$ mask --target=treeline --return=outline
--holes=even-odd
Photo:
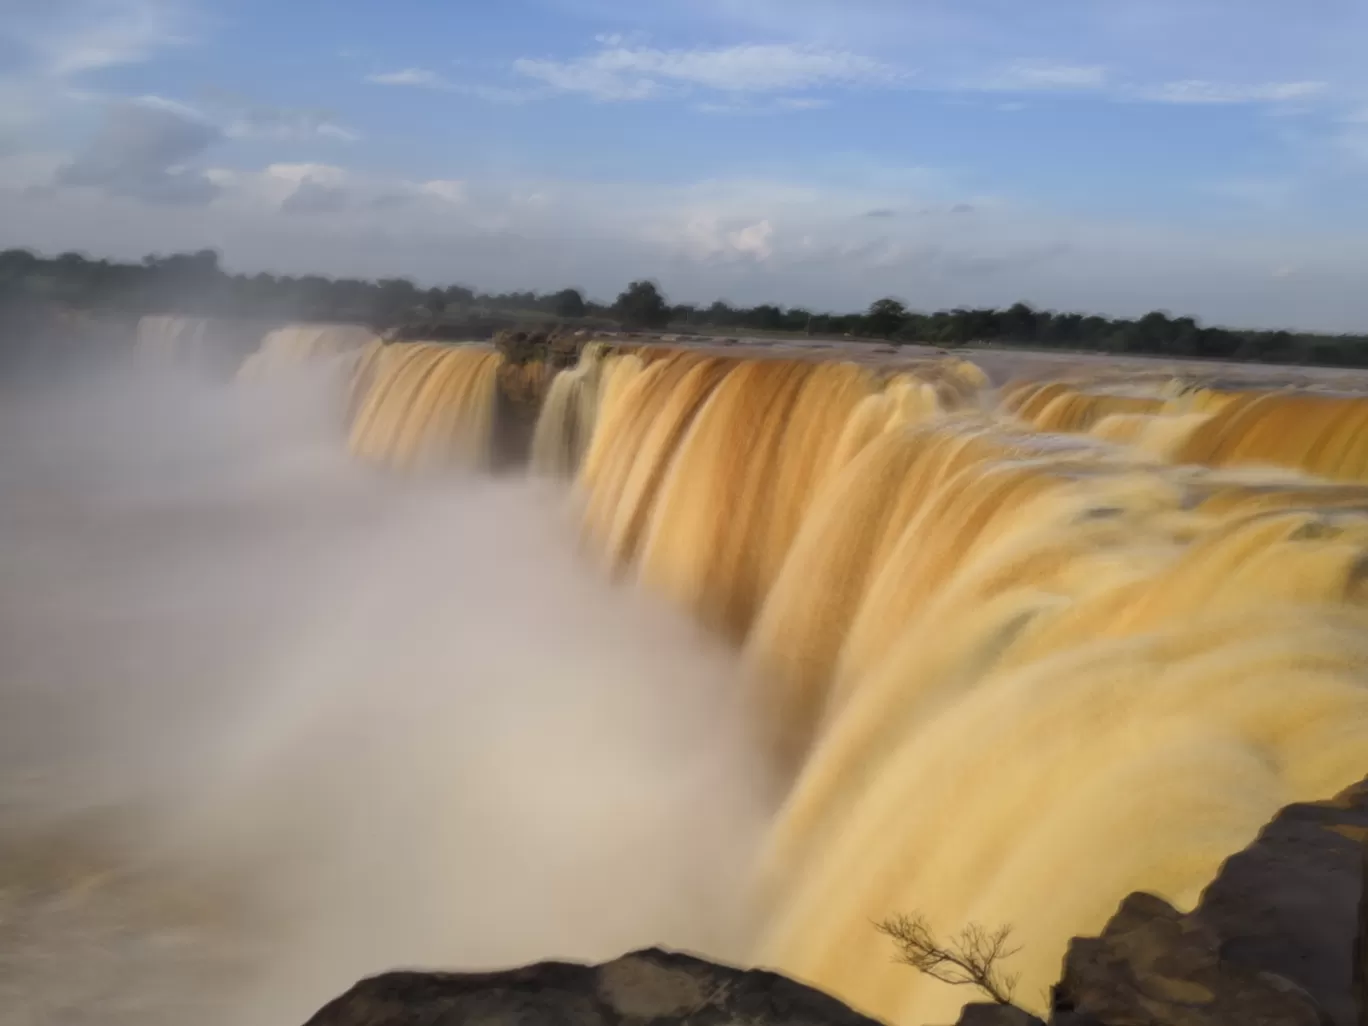
[[[408,325],[431,327],[444,335],[514,323],[528,326],[569,321],[583,326],[734,334],[753,332],[857,337],[942,346],[997,345],[1195,358],[1368,367],[1368,336],[1245,330],[1203,326],[1194,319],[1155,312],[1134,320],[1037,310],[1021,302],[1006,309],[957,309],[932,313],[913,312],[897,299],[880,299],[862,313],[833,314],[796,307],[670,304],[652,282],[634,282],[610,304],[592,300],[579,291],[484,293],[463,285],[423,289],[403,278],[373,281],[315,276],[244,275],[225,272],[215,251],[145,257],[140,264],[92,259],[74,252],[47,259],[27,250],[0,251],[0,300],[41,299],[78,309],[95,309],[133,315],[155,312],[270,318],[344,320],[370,324],[380,329]]]
[[[574,289],[543,297],[534,293],[482,294],[460,285],[423,290],[407,279],[360,280],[309,275],[231,274],[221,268],[218,254],[211,250],[165,256],[149,255],[139,263],[93,260],[74,252],[47,259],[25,249],[0,251],[0,299],[24,298],[50,300],[81,309],[97,308],[126,314],[171,313],[204,316],[256,316],[264,318],[339,320],[386,327],[415,318],[438,317],[448,312],[497,310],[562,318],[582,318],[596,312]]]
[[[958,346],[980,344],[1171,357],[1364,367],[1368,365],[1368,335],[1328,335],[1302,332],[1241,330],[1202,326],[1194,319],[1155,311],[1135,320],[1037,310],[1022,302],[1005,309],[957,309],[927,314],[911,311],[895,299],[882,299],[861,314],[827,314],[765,305],[747,309],[716,302],[709,308],[674,307],[672,321],[701,327],[881,338],[900,343]]]

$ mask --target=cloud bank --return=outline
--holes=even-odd
[[[584,288],[608,298],[634,277],[657,276],[674,298],[857,308],[888,293],[925,308],[1018,301],[1120,314],[1160,307],[1235,324],[1362,329],[1368,305],[1348,269],[1364,264],[1363,200],[1368,199],[1368,77],[1348,42],[1368,29],[1368,8],[1336,0],[1318,21],[1285,17],[1272,0],[1121,1],[1081,6],[1056,0],[1021,9],[945,0],[672,0],[647,5],[609,0],[548,0],[535,46],[524,32],[497,45],[410,42],[402,53],[377,40],[319,40],[307,20],[241,21],[231,43],[221,40],[223,0],[12,0],[0,28],[0,220],[13,243],[125,256],[217,245],[238,268],[469,282],[486,288]],[[253,64],[252,96],[186,76],[184,55],[214,54],[222,66],[246,66],[245,47],[289,49],[291,62]],[[1236,16],[1249,31],[1241,49],[1222,45]],[[157,83],[158,95],[140,95],[132,82]]]
[[[840,187],[783,179],[718,180],[672,185],[590,183],[544,178],[517,181],[414,179],[361,172],[330,164],[274,164],[253,172],[216,167],[193,173],[173,166],[208,139],[205,132],[167,112],[138,111],[137,145],[102,143],[58,175],[86,186],[38,195],[17,181],[0,191],[0,217],[17,237],[45,239],[52,250],[77,248],[127,257],[213,245],[238,270],[368,277],[410,276],[424,285],[462,282],[497,290],[579,288],[608,299],[636,277],[656,277],[676,301],[774,302],[820,309],[857,309],[884,295],[897,295],[922,309],[1027,301],[1058,308],[1137,314],[1159,307],[1225,324],[1349,330],[1368,319],[1368,302],[1347,271],[1368,261],[1368,243],[1315,235],[1229,234],[1136,221],[1073,218],[980,196],[963,196],[934,176],[878,177]],[[42,168],[32,168],[30,184],[40,184]]]
[[[219,187],[203,173],[184,166],[201,155],[222,136],[219,130],[183,109],[165,103],[116,101],[107,107],[98,134],[67,163],[58,168],[54,179],[57,185],[94,188],[115,197],[143,200],[153,204],[205,204],[219,195]]]

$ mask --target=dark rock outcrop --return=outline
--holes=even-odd
[[[970,1004],[965,1007],[959,1020],[957,1026],[1046,1026],[1041,1020],[1021,1009],[1011,1005],[993,1004]]]
[[[1221,958],[1219,937],[1199,917],[1185,916],[1157,897],[1139,894],[1128,897],[1101,937],[1074,940],[1066,958],[1063,978],[1055,989],[1051,1023],[1060,1026],[1231,1026],[1327,1026],[1328,1021],[1313,998],[1286,978],[1237,965]]]
[[[1184,916],[1156,897],[1133,894],[1098,938],[1074,940],[1066,957],[1063,978],[1055,990],[1055,1022],[1171,1026],[1237,1023],[1365,1025],[1363,925],[1368,916],[1368,897],[1365,893],[1368,834],[1368,784],[1368,780],[1330,801],[1285,808],[1248,848],[1228,859],[1194,911]]]
[[[1231,858],[1205,893],[1196,915],[1219,936],[1223,959],[1257,971],[1275,973],[1297,984],[1318,1001],[1338,1026],[1357,1026],[1363,1020],[1360,1002],[1363,989],[1363,921],[1368,912],[1365,865],[1368,858],[1368,785],[1368,780],[1329,802],[1290,806],[1277,816],[1252,846]]]
[[[551,961],[510,971],[474,974],[392,973],[365,980],[318,1012],[307,1026],[684,1026],[879,1026],[832,997],[773,973],[729,968],[685,955],[653,949],[639,952],[597,967]]]

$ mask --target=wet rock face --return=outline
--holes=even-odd
[[[686,1026],[879,1026],[828,995],[772,973],[728,968],[680,954],[649,949],[597,967],[550,962],[504,972],[471,974],[391,973],[364,981],[314,1015],[307,1026]]]
[[[1328,1022],[1313,998],[1289,980],[1222,960],[1218,936],[1198,918],[1186,917],[1161,900],[1146,894],[1130,896],[1100,938],[1076,939],[1070,946],[1063,979],[1055,989],[1053,1023],[1062,1026],[1102,1026],[1106,1024],[1133,1026],[1325,1026]]]
[[[1123,1023],[1127,1026],[1235,1026],[1242,1023],[1286,1026],[1368,1026],[1364,943],[1368,933],[1368,784],[1368,780],[1331,801],[1286,807],[1249,848],[1229,858],[1193,913],[1184,916],[1159,899],[1145,894],[1128,897],[1101,937],[1074,940],[1066,957],[1063,978],[1055,990],[1054,1023],[1064,1026]]]
[[[1205,893],[1196,914],[1220,940],[1221,956],[1229,962],[1286,977],[1311,994],[1337,1026],[1359,1026],[1364,1003],[1364,941],[1368,926],[1365,861],[1368,857],[1368,785],[1368,781],[1329,802],[1291,806],[1279,814],[1252,846],[1231,858]]]

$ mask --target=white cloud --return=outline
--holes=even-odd
[[[340,215],[360,203],[372,203],[382,195],[384,183],[371,182],[339,166],[320,163],[272,163],[256,173],[219,168],[206,173],[222,192],[218,207],[231,216],[249,218],[271,212],[299,215]]]
[[[613,101],[642,100],[652,98],[661,92],[660,83],[651,77],[625,74],[623,68],[605,66],[605,62],[594,59],[586,59],[567,63],[523,58],[514,62],[514,69],[523,76],[537,80],[557,91],[587,94],[597,99]]]
[[[1302,81],[1239,85],[1192,79],[1167,83],[1156,88],[1142,91],[1141,97],[1159,102],[1179,104],[1223,104],[1276,103],[1310,99],[1324,94],[1328,88],[1328,83],[1317,81]]]
[[[639,46],[645,45],[649,40],[649,34],[640,31],[626,32],[602,33],[594,35],[594,41],[603,47],[612,48]]]
[[[736,99],[699,103],[694,105],[693,109],[701,113],[719,115],[758,116],[827,109],[834,105],[832,100],[818,97],[779,97],[775,99],[758,101],[746,95]]]
[[[996,74],[985,79],[978,87],[986,90],[1010,92],[1069,90],[1094,90],[1106,87],[1108,80],[1107,68],[1099,65],[1082,65],[1048,62],[1020,61],[1012,64]]]
[[[342,186],[348,178],[348,172],[339,166],[316,163],[275,163],[267,166],[263,171],[267,176],[296,184],[310,181],[333,186]]]
[[[451,89],[451,83],[437,72],[427,69],[412,67],[390,72],[377,73],[366,76],[365,81],[372,84],[396,86],[403,86],[442,90]]]
[[[346,210],[352,202],[352,196],[345,188],[305,179],[280,204],[280,212],[288,214],[337,214]]]
[[[1119,74],[1103,63],[1029,60],[1010,61],[968,76],[901,68],[855,52],[773,42],[712,49],[678,50],[610,45],[588,55],[568,60],[521,58],[512,64],[516,74],[539,83],[550,93],[568,93],[617,102],[683,97],[699,89],[724,96],[696,103],[694,108],[704,113],[751,114],[818,109],[832,104],[829,95],[800,95],[811,90],[908,87],[948,93],[1093,93],[1112,100],[1135,100],[1173,104],[1250,104],[1291,105],[1327,96],[1330,84],[1312,79],[1245,84],[1193,78],[1152,84]],[[386,76],[388,82],[459,90],[496,100],[499,88],[458,86],[421,69],[409,69]],[[759,105],[751,97],[785,92],[796,93]],[[538,95],[511,91],[518,101]],[[1004,104],[1000,110],[1022,110],[1019,104]],[[603,36],[600,42],[616,43],[618,37]]]
[[[190,165],[221,138],[220,130],[183,105],[156,97],[112,102],[104,109],[100,131],[54,173],[55,185],[96,190],[112,196],[133,199],[152,204],[199,205],[210,203],[220,192],[218,184]]]
[[[927,77],[944,81],[979,78],[1013,58],[1043,55],[1067,64],[1105,66],[1113,80],[1153,83],[1191,78],[1241,82],[1293,82],[1315,79],[1358,90],[1367,84],[1362,60],[1351,43],[1368,32],[1368,5],[1352,0],[1315,4],[1314,13],[1283,0],[1044,0],[1034,3],[1004,3],[999,0],[651,0],[566,0],[602,16],[639,24],[646,21],[659,32],[674,31],[714,38],[762,38],[801,41],[897,59],[922,69]]]
[[[431,69],[410,67],[389,72],[375,73],[365,76],[364,82],[375,85],[413,88],[472,96],[490,103],[505,104],[520,104],[536,97],[536,93],[524,88],[513,88],[499,85],[454,81]]]
[[[767,219],[728,234],[727,240],[737,253],[749,255],[760,261],[768,259],[773,253],[771,242],[774,233],[772,225]]]
[[[184,10],[178,0],[0,0],[0,129],[0,149],[11,150],[38,139],[31,138],[73,106],[92,101],[107,104],[114,98],[90,92],[82,83],[87,73],[148,60],[158,49],[186,42]]]
[[[60,78],[114,66],[142,62],[158,49],[185,42],[185,12],[178,0],[51,0],[43,4],[20,4],[17,10],[7,10],[0,35],[15,43],[36,61],[38,73]]]
[[[1285,197],[1277,182],[1228,182],[1222,196],[1242,202],[1244,225],[1222,237],[1196,238],[1184,228],[1091,223],[988,204],[931,180],[891,179],[797,144],[775,157],[823,162],[822,187],[789,180],[700,182],[686,188],[610,183],[455,180],[369,176],[328,163],[198,171],[218,138],[342,142],[358,137],[336,114],[197,99],[201,109],[162,96],[146,96],[131,122],[71,154],[30,155],[47,142],[0,152],[0,224],[40,246],[144,251],[223,242],[234,261],[337,273],[414,274],[438,280],[465,277],[495,287],[550,287],[577,282],[609,294],[631,276],[657,274],[679,299],[731,292],[735,298],[859,307],[875,292],[907,288],[924,306],[1030,297],[1054,305],[1125,310],[1153,303],[1231,320],[1368,321],[1368,301],[1352,286],[1331,295],[1332,269],[1363,266],[1365,252],[1347,221],[1328,240],[1289,216],[1310,190],[1295,168],[1273,168],[1299,190]],[[465,94],[507,104],[564,93],[605,100],[676,98],[712,113],[756,114],[814,110],[841,98],[834,90],[908,87],[949,92],[983,112],[1043,106],[1062,94],[1172,104],[1303,106],[1314,100],[1325,117],[1271,126],[1315,149],[1315,159],[1346,180],[1368,166],[1368,111],[1350,111],[1349,100],[1367,96],[1344,67],[1293,46],[1233,51],[1192,43],[1207,18],[1172,0],[1108,0],[1107,17],[1124,7],[1155,24],[1108,35],[1097,18],[1072,17],[1065,35],[1059,5],[1009,11],[977,2],[850,0],[661,0],[681,12],[682,34],[670,36],[651,14],[654,37],[606,36],[556,59],[502,61],[502,75],[476,80],[472,68],[425,57],[429,67],[404,67],[372,52],[349,72],[377,84],[431,90],[434,103]],[[90,84],[85,73],[147,59],[188,37],[179,0],[0,0],[0,53],[20,55],[23,84],[0,77],[0,134],[22,123],[59,126],[51,111]],[[752,45],[676,48],[680,41],[705,37],[694,15],[705,7],[769,11],[773,19],[705,30],[711,40],[762,40]],[[65,177],[90,183],[39,201],[19,192],[72,165]],[[1242,234],[1278,221],[1290,242]],[[954,15],[929,28],[919,12],[952,6]],[[1270,269],[1297,267],[1295,279],[1271,288]],[[1302,296],[1302,307],[1276,306],[1263,292]],[[974,200],[974,216],[949,216],[961,200]],[[641,5],[624,2],[624,23],[637,23]],[[1042,52],[1057,61],[1016,60]],[[317,216],[283,219],[281,209]],[[329,161],[340,147],[311,154]],[[168,211],[151,200],[182,203]]]
[[[421,191],[451,204],[464,204],[467,199],[467,187],[465,182],[452,180],[429,180],[420,186]]]
[[[1325,97],[1331,92],[1328,82],[1310,80],[1245,84],[1201,79],[1190,79],[1151,84],[1120,78],[1103,65],[1050,63],[1017,61],[998,71],[980,78],[961,79],[938,87],[953,91],[986,91],[1012,93],[1055,92],[1093,92],[1113,100],[1129,100],[1180,105],[1227,105],[1250,104],[1290,105]],[[1020,110],[1021,104],[1003,104],[999,110]]]
[[[210,124],[227,139],[263,139],[293,141],[323,140],[352,143],[361,140],[360,133],[340,123],[333,114],[324,111],[254,104],[231,93],[212,91],[201,107],[154,94],[137,97],[122,97],[71,89],[66,95],[71,99],[86,103],[103,104],[130,102],[143,107],[167,111],[186,119]]]
[[[153,94],[149,94],[138,97],[129,97],[128,101],[143,107],[169,112],[184,119],[203,122],[208,120],[199,109],[191,105],[172,99]]]
[[[268,211],[338,215],[346,211],[349,220],[336,222],[344,227],[355,228],[370,224],[404,225],[407,229],[432,230],[434,226],[451,226],[451,215],[467,216],[468,184],[462,181],[437,179],[422,181],[359,172],[333,164],[313,162],[277,162],[253,172],[221,168],[212,169],[206,174],[223,192],[220,206],[246,218]],[[498,205],[500,211],[518,206],[518,198],[509,193]]]
[[[768,218],[748,224],[738,222],[736,218],[709,212],[695,212],[678,218],[667,215],[656,224],[647,228],[647,237],[662,246],[666,251],[679,254],[691,260],[707,263],[733,264],[738,261],[767,262],[774,254],[774,225]]]
[[[777,302],[821,309],[858,309],[880,295],[899,294],[919,308],[1009,303],[1024,296],[1045,306],[1133,315],[1157,307],[1192,313],[1214,322],[1343,329],[1368,320],[1368,296],[1355,286],[1352,269],[1368,263],[1368,244],[1356,236],[1325,236],[1307,227],[1265,235],[1098,218],[1084,219],[990,203],[898,169],[846,175],[840,188],[782,179],[701,181],[681,186],[612,182],[479,180],[438,184],[369,175],[333,164],[279,163],[254,171],[218,169],[204,176],[220,190],[213,203],[168,208],[88,189],[48,198],[0,185],[0,220],[11,234],[47,251],[75,248],[130,257],[215,244],[238,269],[378,277],[408,274],[427,284],[465,280],[492,289],[580,287],[609,299],[631,279],[654,276],[677,301]],[[863,217],[872,210],[945,210],[944,217]],[[954,204],[971,199],[975,216],[949,216]],[[1297,271],[1271,288],[1271,272],[1285,266]]]
[[[303,141],[318,139],[348,143],[358,142],[362,138],[359,132],[342,124],[329,112],[256,105],[228,111],[224,128],[226,136],[235,139],[266,139],[286,141]]]
[[[784,44],[757,44],[705,50],[666,50],[643,48],[609,47],[591,55],[568,61],[523,58],[514,63],[514,71],[560,91],[585,94],[601,100],[619,101],[655,98],[671,88],[696,87],[729,93],[763,93],[836,86],[888,85],[907,77],[904,72],[860,54]]]

